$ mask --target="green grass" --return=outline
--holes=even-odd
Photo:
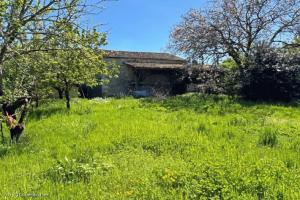
[[[227,97],[215,96],[184,95],[163,100],[146,99],[73,100],[71,111],[65,110],[63,102],[45,103],[27,117],[26,131],[17,145],[0,144],[0,199],[37,199],[33,195],[42,195],[47,199],[79,199],[187,199],[300,199],[300,104],[275,104],[247,102]]]

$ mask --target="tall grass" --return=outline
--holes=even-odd
[[[114,99],[74,100],[72,109],[68,112],[64,107],[64,102],[57,101],[44,104],[27,118],[26,131],[20,140],[20,144],[11,146],[6,143],[0,145],[0,193],[1,199],[27,198],[44,197],[48,199],[187,199],[300,199],[300,156],[300,110],[298,104],[276,104],[245,102],[238,99],[221,96],[184,95],[163,100],[151,99]]]

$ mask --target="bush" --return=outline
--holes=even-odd
[[[290,101],[296,99],[300,97],[300,59],[298,56],[294,55],[284,52],[278,50],[261,48],[253,55],[251,60],[254,61],[243,72],[243,74],[241,78],[242,82],[242,86],[241,93],[246,99],[253,100],[276,101]]]
[[[211,66],[201,65],[196,65],[191,69],[190,80],[190,84],[188,90],[192,92],[197,92],[211,94],[217,94],[224,93],[224,87],[223,89],[224,83],[224,77],[228,70],[222,67]]]
[[[223,66],[201,65],[196,65],[190,70],[188,89],[189,92],[195,92],[207,94],[221,94],[234,95],[238,95],[241,88],[239,78],[240,78],[240,74],[239,70],[236,66],[230,67],[222,65]]]

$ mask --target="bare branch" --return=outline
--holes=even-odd
[[[252,52],[255,45],[262,43],[268,44],[269,47],[277,45],[283,45],[289,42],[290,38],[293,38],[300,25],[300,1],[298,0],[243,0],[214,0],[210,7],[205,10],[191,10],[183,17],[181,23],[175,26],[170,36],[170,48],[185,54],[190,57],[198,58],[207,57],[220,57],[219,52],[224,52],[223,57],[229,56],[233,58],[240,67],[247,63],[247,58]],[[214,51],[217,47],[220,51]]]

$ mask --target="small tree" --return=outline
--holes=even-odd
[[[5,89],[5,96],[1,97],[7,102],[13,102],[19,98],[26,97],[31,97],[36,103],[37,107],[39,103],[39,99],[43,98],[44,96],[48,96],[51,91],[49,87],[49,80],[50,76],[49,74],[49,70],[44,62],[45,57],[43,52],[36,52],[31,54],[15,56],[14,58],[9,60],[4,63],[4,76],[3,85]]]
[[[0,95],[2,106],[3,115],[10,119],[15,116],[15,111],[28,103],[27,95],[35,98],[41,94],[41,91],[45,89],[44,84],[48,82],[53,77],[46,73],[49,69],[43,68],[45,57],[50,61],[49,56],[41,52],[57,51],[50,45],[46,41],[58,40],[61,36],[58,34],[63,30],[68,30],[70,24],[75,27],[79,27],[80,20],[79,18],[88,13],[89,8],[99,8],[98,3],[106,0],[93,1],[93,3],[83,0],[1,0],[0,3]],[[13,127],[15,128],[10,127],[11,135],[16,129],[19,136],[25,127],[21,124],[27,112],[23,112],[20,118]],[[32,46],[33,40],[40,41]],[[66,50],[62,45],[60,50]]]
[[[50,45],[59,49],[65,49],[55,51],[49,54],[49,69],[51,69],[51,84],[65,93],[66,103],[67,108],[70,108],[70,91],[72,87],[76,87],[84,84],[90,86],[94,86],[106,83],[111,76],[116,76],[118,71],[116,65],[110,65],[103,61],[104,52],[100,50],[100,47],[106,44],[106,35],[98,32],[96,30],[88,31],[80,31],[74,28],[70,25],[67,30],[66,28],[60,33],[61,37],[52,41]],[[96,77],[100,75],[102,76],[101,80]]]
[[[63,29],[67,23],[78,24],[78,18],[88,11],[87,10],[90,5],[86,4],[85,0],[45,0],[41,1],[29,0],[1,0],[0,3],[0,96],[4,95],[2,83],[4,72],[4,62],[20,54],[27,54],[31,52],[41,51],[49,49],[46,45],[38,46],[34,46],[35,48],[28,47],[27,42],[31,40],[35,34],[40,36],[41,44],[49,39],[49,37],[59,37],[59,35],[55,35],[55,31],[52,25],[61,22],[58,26],[54,26],[58,29]]]

